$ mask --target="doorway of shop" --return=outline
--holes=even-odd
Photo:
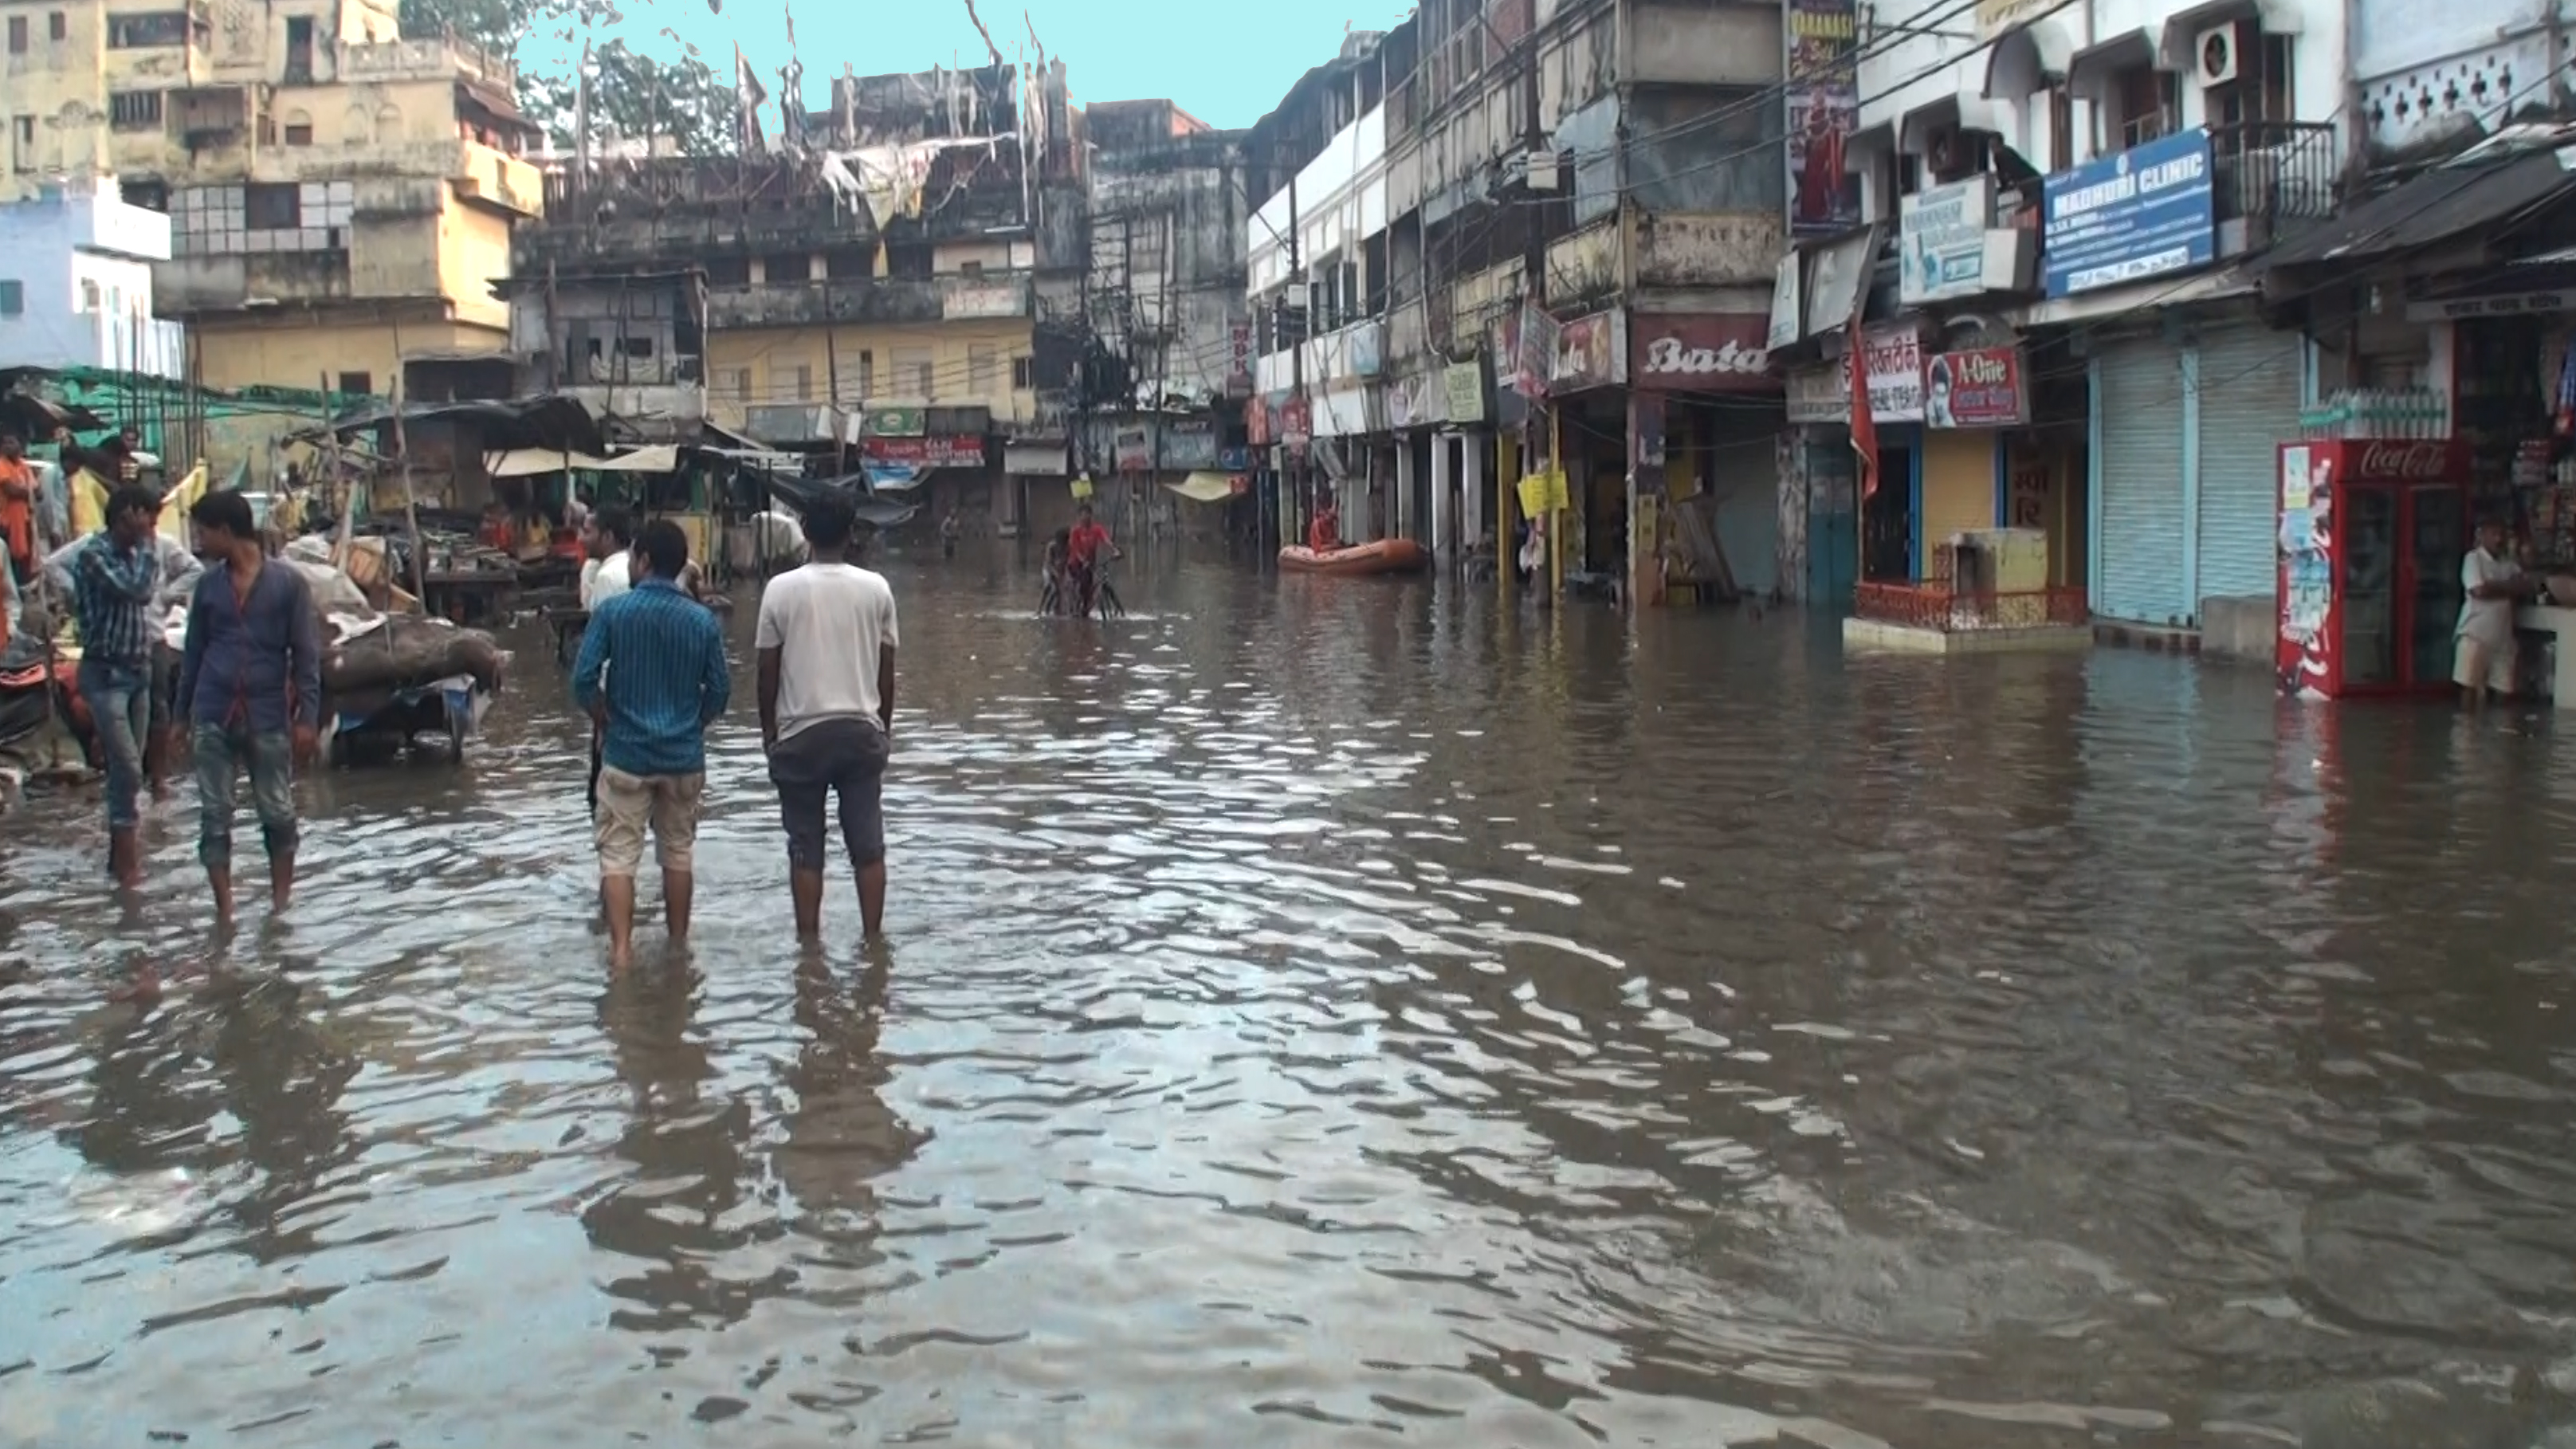
[[[1882,445],[1879,451],[1879,485],[1861,507],[1862,581],[1877,583],[1914,582],[1917,552],[1915,545],[1916,522],[1912,482],[1916,470],[1911,447]]]

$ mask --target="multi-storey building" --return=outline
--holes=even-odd
[[[1107,388],[1085,398],[1080,462],[1094,472],[1180,483],[1200,505],[1232,502],[1203,474],[1242,478],[1246,469],[1240,410],[1252,387],[1253,336],[1246,290],[1245,227],[1250,209],[1246,133],[1215,131],[1164,99],[1094,104],[1082,113],[1082,133],[1089,153],[1090,257],[1083,299],[1085,330]],[[1148,519],[1158,525],[1184,516],[1173,492],[1156,489]]]
[[[1077,312],[1084,225],[1079,168],[1059,69],[1028,72],[1004,67],[835,80],[832,110],[806,116],[801,146],[757,157],[624,159],[566,168],[546,179],[545,222],[520,234],[517,265],[527,287],[549,274],[698,269],[706,275],[705,406],[709,422],[773,446],[804,449],[874,471],[897,487],[928,475],[934,508],[961,507],[1016,528],[1032,485],[1042,497],[1066,492],[1064,393],[1073,372],[1071,352],[1041,337],[1041,317]]]
[[[180,327],[154,315],[153,264],[170,258],[170,218],[123,202],[112,184],[78,180],[0,206],[0,367],[89,368],[176,379],[185,365]]]
[[[1835,227],[1815,227],[1780,271],[1771,338],[1788,363],[1798,462],[1782,499],[1797,579],[1817,598],[1849,597],[1856,572],[1862,613],[1909,620],[1962,586],[1954,538],[1999,527],[2033,530],[2046,539],[2045,580],[2028,580],[2053,623],[2097,621],[2196,639],[2209,624],[2266,641],[2277,588],[2278,443],[2295,436],[2314,374],[2299,338],[2274,330],[2253,281],[2265,253],[2332,218],[2352,159],[2343,9],[2292,3],[2177,4],[2172,0],[1984,0],[1953,26],[1939,4],[1904,5],[1855,26],[1848,0],[1800,0],[1836,11],[1854,120],[1838,133],[1837,109],[1820,107],[1811,152],[1843,155],[1854,205]],[[1879,487],[1857,507],[1848,481],[1853,357],[1862,365],[1879,455]]]
[[[8,112],[12,192],[84,178],[116,177],[127,200],[170,216],[172,257],[158,268],[155,302],[164,316],[188,322],[191,375],[210,386],[265,384],[363,392],[389,389],[403,355],[490,351],[505,345],[508,313],[488,284],[508,271],[511,226],[539,206],[538,175],[518,154],[537,132],[515,109],[512,67],[451,39],[401,40],[393,0],[189,0],[157,10],[98,0],[36,0],[7,7],[0,111]]]
[[[1434,0],[1373,46],[1356,45],[1294,93],[1271,123],[1284,137],[1330,137],[1301,160],[1294,198],[1282,179],[1253,226],[1254,281],[1319,310],[1302,406],[1317,439],[1354,424],[1372,440],[1357,460],[1322,451],[1326,471],[1365,480],[1367,501],[1341,508],[1346,534],[1406,533],[1456,553],[1489,537],[1507,545],[1520,519],[1523,475],[1560,480],[1554,553],[1563,571],[1625,580],[1641,599],[1657,599],[1669,556],[1685,580],[1724,592],[1772,590],[1780,382],[1763,364],[1765,318],[1784,225],[1784,175],[1779,137],[1780,5],[1614,0]],[[1298,357],[1274,349],[1261,381],[1275,390]],[[1292,215],[1306,235],[1292,259],[1283,239]],[[1328,209],[1308,220],[1319,187]]]

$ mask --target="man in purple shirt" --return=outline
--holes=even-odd
[[[316,755],[321,701],[319,624],[307,584],[293,566],[268,558],[247,500],[236,491],[205,494],[190,510],[200,554],[211,563],[191,602],[179,679],[179,705],[193,725],[193,748],[200,795],[200,855],[215,899],[219,928],[232,923],[231,839],[237,776],[246,766],[270,864],[273,910],[283,913],[291,899],[298,833],[292,789],[293,766]]]

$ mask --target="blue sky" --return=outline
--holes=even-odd
[[[1031,24],[1051,57],[1063,59],[1075,103],[1164,97],[1216,127],[1246,127],[1270,111],[1300,75],[1336,54],[1346,29],[1385,30],[1411,10],[1413,0],[1338,0],[1309,12],[1296,3],[1251,13],[1178,0],[980,0],[976,8],[1007,60],[1023,60]],[[847,61],[861,75],[989,63],[963,0],[803,0],[793,6],[808,107],[827,104],[830,80]],[[721,0],[722,14],[710,13],[706,0],[627,0],[625,20],[611,31],[646,53],[669,59],[682,41],[693,44],[720,74],[731,74],[733,46],[738,42],[773,94],[787,54],[786,17],[779,0]],[[520,57],[525,64],[552,65],[561,48],[547,37],[531,36]],[[764,107],[763,127],[775,135],[778,113]]]

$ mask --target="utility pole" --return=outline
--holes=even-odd
[[[1308,450],[1312,447],[1311,409],[1305,406],[1304,343],[1311,330],[1311,305],[1300,250],[1301,227],[1296,176],[1292,170],[1288,180],[1289,227],[1285,238],[1289,271],[1289,294],[1296,299],[1299,321],[1291,347],[1292,371],[1291,408],[1304,411],[1308,420]],[[1311,502],[1307,495],[1305,456],[1294,446],[1289,449],[1287,474],[1294,492],[1287,508],[1283,509],[1284,545],[1301,535],[1302,523]]]

